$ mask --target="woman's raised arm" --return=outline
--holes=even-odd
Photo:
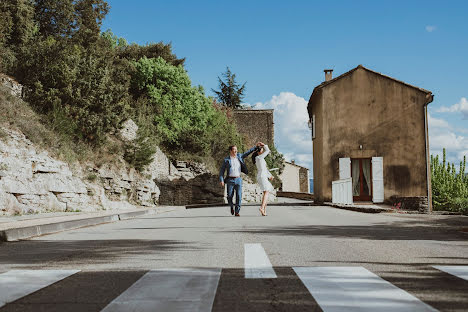
[[[263,148],[264,148],[264,152],[260,155],[256,156],[262,159],[266,157],[270,152],[270,150],[268,146],[269,145],[264,145]]]

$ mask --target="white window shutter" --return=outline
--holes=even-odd
[[[339,179],[342,180],[346,179],[351,178],[351,162],[350,158],[339,158]]]
[[[384,194],[383,171],[383,157],[372,157],[372,175],[373,197],[373,202],[376,203],[383,203],[384,201]]]

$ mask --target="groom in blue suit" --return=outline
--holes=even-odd
[[[229,146],[230,155],[224,159],[219,175],[220,181],[221,186],[227,185],[227,197],[230,207],[232,215],[239,216],[241,206],[242,194],[242,185],[241,172],[247,174],[248,170],[245,164],[244,159],[250,154],[255,151],[258,145],[258,142],[256,146],[253,147],[246,152],[242,154],[237,152],[237,146]],[[234,191],[236,195],[236,199],[235,210],[234,209],[233,199]],[[227,171],[226,177],[224,177],[225,171]]]

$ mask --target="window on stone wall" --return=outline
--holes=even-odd
[[[311,131],[312,139],[316,138],[315,137],[315,132],[316,134],[315,127],[315,115],[312,115],[312,118],[310,118],[308,124],[309,128]]]

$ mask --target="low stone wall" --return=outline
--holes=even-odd
[[[161,191],[161,195],[159,199],[159,202],[164,205],[177,205],[200,204],[223,203],[223,189],[219,184],[217,177],[209,173],[205,173],[191,179],[179,178],[171,181],[167,180],[165,181],[157,181],[157,185]]]
[[[391,203],[392,205],[396,205],[400,204],[400,209],[405,210],[415,210],[421,212],[428,212],[428,200],[427,196],[409,197],[398,197],[396,196],[391,198]]]
[[[222,204],[227,203],[226,187],[221,187],[219,181],[219,177],[209,172],[205,169],[194,169],[194,166],[204,166],[200,164],[192,163],[180,164],[183,162],[177,162],[176,166],[179,171],[181,167],[187,168],[186,175],[176,179],[170,180],[160,180],[156,182],[161,192],[159,199],[160,204],[167,205],[182,205],[205,204]],[[258,185],[252,182],[248,176],[243,176],[242,199],[244,203],[261,202],[263,193]],[[268,201],[272,202],[276,200],[276,192],[269,193]]]

